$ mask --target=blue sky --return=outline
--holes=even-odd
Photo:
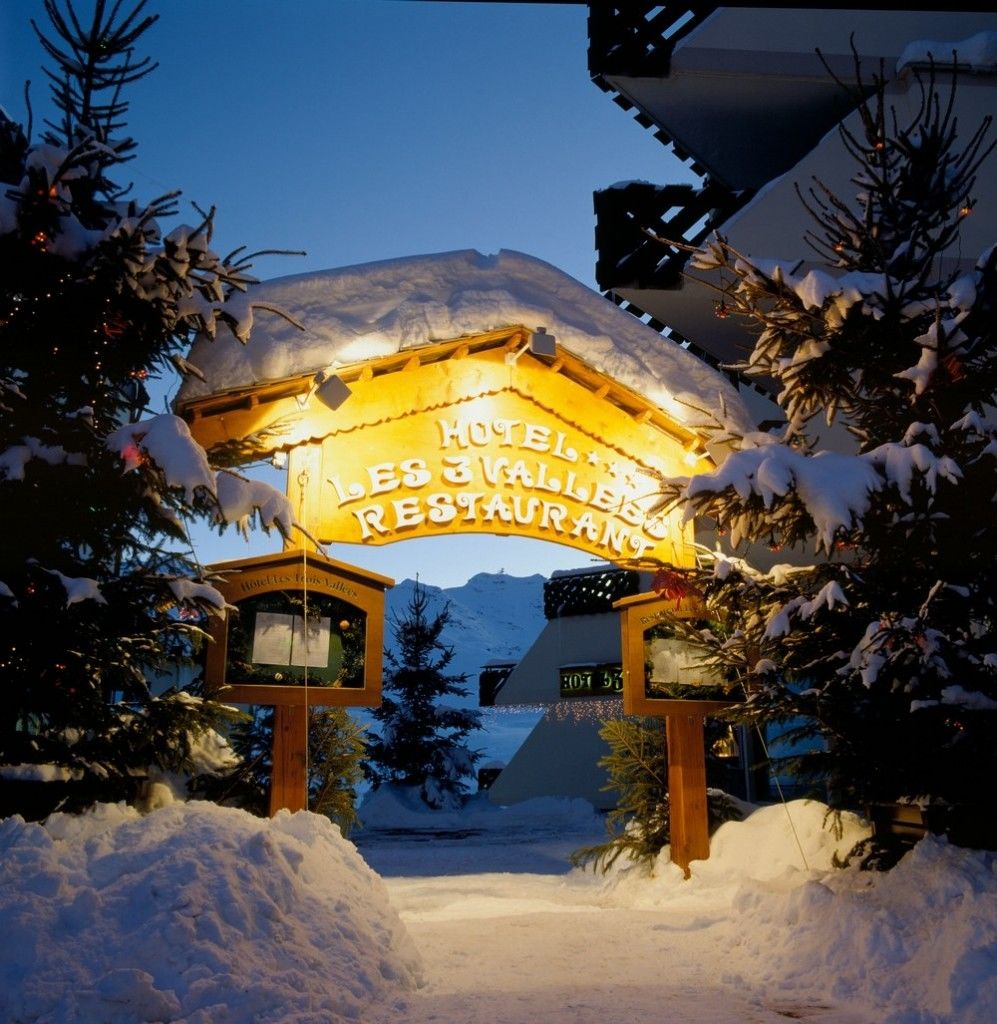
[[[182,188],[185,220],[194,218],[189,202],[218,207],[215,248],[223,253],[235,247],[302,249],[308,255],[260,261],[257,274],[270,277],[410,255],[468,248],[489,252],[508,247],[542,258],[594,288],[593,190],[620,180],[689,180],[664,147],[590,82],[586,66],[586,9],[585,5],[453,3],[394,0],[160,0],[147,8],[161,17],[141,43],[160,68],[131,90],[130,132],[139,144],[138,157],[127,169],[139,198]],[[480,537],[407,542],[378,549],[332,548],[332,555],[399,579],[419,573],[424,582],[457,585],[475,572],[504,570],[518,575],[586,564],[586,555],[550,544]],[[23,83],[30,78],[36,128],[46,112],[48,87],[39,69],[46,59],[27,21],[46,21],[41,0],[5,0],[0,7],[0,102],[14,119],[24,119]],[[272,539],[256,538],[251,544],[198,531],[194,541],[202,561],[260,553],[280,546]]]

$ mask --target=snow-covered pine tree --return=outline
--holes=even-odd
[[[603,721],[599,734],[610,750],[597,764],[607,772],[608,782],[602,790],[617,793],[617,802],[606,818],[607,841],[572,851],[570,858],[574,866],[592,866],[593,871],[607,872],[622,855],[630,862],[651,865],[670,840],[670,811],[668,795],[668,764],[665,723],[662,718],[627,717]],[[736,802],[720,789],[707,789],[707,813],[710,833],[725,821],[740,820],[743,815]]]
[[[426,805],[438,809],[458,809],[467,790],[466,779],[472,776],[480,754],[467,745],[467,737],[480,727],[480,712],[441,702],[445,697],[467,697],[466,676],[447,673],[455,652],[440,639],[451,615],[447,606],[435,615],[430,612],[430,598],[424,587],[416,583],[403,616],[392,619],[392,633],[397,650],[386,650],[387,667],[382,705],[372,713],[379,730],[369,744],[370,772],[375,788],[385,783],[415,788]]]
[[[130,198],[111,181],[136,145],[121,133],[127,108],[120,91],[154,68],[132,55],[136,42],[156,18],[94,0],[92,22],[82,24],[72,6],[45,0],[52,34],[38,33],[56,69],[49,73],[57,116],[37,141],[0,111],[0,467],[0,700],[0,775],[72,782],[60,797],[50,794],[33,807],[19,805],[8,784],[4,810],[43,814],[59,798],[67,808],[133,796],[135,780],[150,768],[187,769],[192,735],[217,720],[219,706],[173,689],[154,698],[148,680],[158,667],[186,656],[200,633],[198,620],[222,607],[221,596],[186,557],[185,518],[198,515],[247,527],[258,515],[263,527],[289,531],[294,518],[284,496],[266,485],[213,469],[181,420],[168,414],[141,418],[146,400],[143,380],[184,365],[181,355],[196,334],[214,335],[221,324],[245,342],[253,312],[247,258],[219,258],[211,249],[212,215],[162,236],[157,221],[176,212],[176,193],[145,202]]]
[[[800,195],[815,221],[808,240],[825,265],[800,274],[791,266],[746,258],[717,236],[692,258],[697,269],[721,270],[730,283],[724,302],[760,330],[753,351],[739,370],[775,381],[788,424],[779,432],[730,438],[735,451],[717,472],[671,482],[669,493],[691,513],[710,518],[732,539],[811,548],[819,564],[757,573],[739,560],[720,557],[697,580],[717,627],[707,631],[676,625],[750,694],[740,713],[747,722],[803,721],[802,731],[825,742],[799,762],[827,783],[836,808],[904,799],[993,806],[997,768],[997,648],[994,637],[997,458],[997,247],[987,250],[968,274],[957,266],[959,227],[973,209],[976,172],[992,147],[986,145],[990,118],[960,139],[951,90],[933,70],[920,85],[922,103],[906,122],[887,104],[881,82],[859,106],[862,130],[840,134],[856,165],[853,202],[816,183]],[[847,423],[856,444],[852,454],[815,450],[806,429],[818,414]]]

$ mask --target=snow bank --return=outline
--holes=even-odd
[[[869,831],[856,816],[845,815],[840,838],[825,826],[826,807],[816,801],[794,801],[785,806],[762,807],[742,822],[726,822],[712,838],[710,860],[691,864],[692,878],[686,882],[665,849],[649,879],[647,871],[625,866],[608,879],[606,900],[610,905],[640,907],[669,905],[693,912],[698,927],[722,929],[729,983],[755,986],[774,996],[825,1000],[857,1009],[880,1008],[882,1024],[991,1024],[997,999],[997,862],[993,854],[954,847],[934,836],[923,840],[889,873],[833,869],[832,856],[846,852]]]
[[[950,846],[931,836],[921,841],[889,874],[848,872],[810,880],[779,897],[762,889],[743,888],[733,904],[751,938],[742,939],[757,963],[753,978],[784,990],[810,990],[817,978],[833,1000],[890,1007],[881,1021],[891,1024],[991,1024],[997,1002],[997,892],[991,855]]]
[[[196,341],[188,357],[206,379],[186,378],[179,397],[184,400],[385,356],[441,341],[520,324],[528,328],[545,326],[560,345],[691,426],[704,418],[686,403],[717,411],[722,396],[732,423],[750,431],[754,423],[736,391],[722,375],[589,288],[544,261],[508,249],[491,256],[468,250],[441,254],[416,256],[276,279],[254,288],[252,301],[277,307],[305,326],[303,332],[278,317],[259,318],[248,343],[242,346],[228,339]]]
[[[143,817],[123,806],[101,806],[86,816],[53,815],[44,827],[13,817],[0,822],[0,1015],[4,1022],[46,1021],[133,1024],[140,1021],[182,1021],[186,1024],[305,1024],[356,1021],[369,1005],[417,985],[421,968],[418,956],[379,879],[326,819],[312,814],[283,812],[271,821],[206,803],[173,804]]]

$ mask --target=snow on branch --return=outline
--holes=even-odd
[[[85,457],[79,453],[67,453],[63,447],[46,445],[35,437],[25,437],[21,443],[0,452],[0,477],[13,481],[24,481],[26,464],[34,458],[50,465],[85,465]]]
[[[294,527],[298,525],[290,502],[284,494],[265,482],[244,478],[230,471],[222,470],[217,475],[216,495],[219,507],[218,523],[234,523],[237,529],[245,535],[248,531],[254,514],[258,515],[261,527],[268,532],[275,527],[283,536],[288,536]]]
[[[795,493],[813,520],[819,547],[829,550],[837,530],[850,528],[868,509],[871,494],[884,486],[884,478],[867,458],[821,451],[811,456],[783,444],[770,444],[733,453],[716,472],[670,481],[681,486],[680,503],[685,504],[687,521],[707,504],[710,498],[730,489],[743,501],[757,495],[766,509],[771,509],[777,501]]]
[[[880,470],[885,485],[894,486],[904,502],[911,502],[911,486],[916,469],[929,493],[935,494],[939,476],[955,485],[962,477],[962,473],[955,461],[946,456],[936,456],[927,446],[920,444],[907,445],[889,442],[859,457],[870,462]]]
[[[911,702],[911,711],[942,705],[953,706],[975,711],[997,711],[997,701],[978,691],[969,691],[958,685],[954,685],[944,688],[941,692],[940,700],[919,700]]]
[[[120,427],[106,436],[106,446],[122,458],[125,472],[137,469],[148,459],[161,471],[168,490],[181,492],[187,505],[193,505],[200,496],[207,495],[217,503],[216,523],[234,523],[243,534],[247,531],[254,515],[258,515],[262,528],[267,531],[275,528],[286,537],[297,524],[290,503],[284,494],[267,483],[247,479],[225,470],[217,472],[211,468],[206,454],[193,438],[185,421],[171,414],[163,414]]]
[[[935,494],[939,478],[956,485],[962,478],[962,471],[953,459],[933,453],[927,445],[890,442],[865,453],[853,455],[824,451],[808,454],[788,445],[774,443],[733,453],[717,471],[690,477],[672,478],[664,483],[678,489],[678,504],[685,506],[686,521],[698,514],[709,514],[726,490],[732,491],[742,503],[757,497],[766,511],[771,510],[782,500],[795,495],[813,521],[818,550],[831,550],[837,531],[851,529],[860,524],[875,493],[893,489],[903,502],[910,505],[915,474],[930,494]]]
[[[185,421],[173,415],[163,414],[133,423],[127,424],[108,434],[105,440],[107,447],[121,457],[127,471],[138,467],[146,456],[152,460],[164,474],[168,487],[181,490],[187,503],[193,505],[198,489],[215,494],[215,477],[204,451],[194,440]]]
[[[178,605],[184,606],[207,607],[213,614],[222,615],[226,607],[226,603],[221,593],[212,585],[186,578],[180,577],[169,579],[168,585]]]
[[[87,600],[91,600],[99,604],[107,604],[97,581],[91,578],[83,577],[69,577],[58,571],[38,565],[39,569],[49,575],[56,577],[62,586],[67,596],[66,607]]]

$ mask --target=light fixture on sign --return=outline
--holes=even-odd
[[[331,410],[335,410],[342,406],[352,392],[340,376],[330,370],[323,370],[316,374],[314,381],[314,393],[316,398]]]
[[[546,327],[538,326],[535,331],[531,332],[527,341],[517,350],[506,354],[506,363],[513,366],[526,351],[540,359],[553,360],[556,356],[556,337],[548,333]]]
[[[711,751],[714,756],[720,759],[734,759],[740,757],[740,747],[733,726],[728,724],[725,732],[717,739],[712,744]]]
[[[548,333],[546,327],[540,326],[530,335],[529,348],[531,354],[543,358],[548,358],[552,359],[556,357],[556,339],[554,335]]]
[[[691,467],[695,467],[700,460],[707,457],[708,453],[702,440],[698,438],[685,448],[683,455],[683,460],[685,464]]]

